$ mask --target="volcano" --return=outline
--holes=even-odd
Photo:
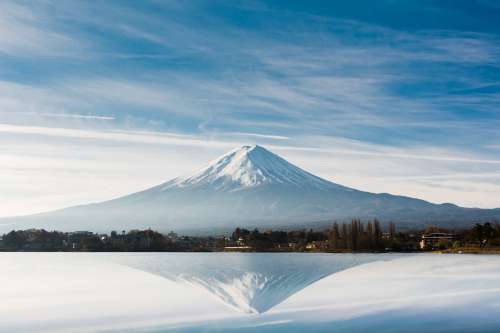
[[[161,231],[175,230],[181,232],[208,232],[216,230],[229,230],[239,227],[283,228],[314,227],[331,224],[333,220],[342,221],[353,218],[368,219],[377,218],[383,222],[394,221],[399,226],[415,227],[429,224],[458,227],[500,218],[500,209],[463,208],[452,204],[435,204],[419,199],[382,193],[369,193],[344,186],[318,177],[292,164],[261,146],[244,146],[227,153],[192,175],[177,178],[149,189],[105,202],[72,207],[52,212],[0,220],[0,232],[15,229],[37,228],[66,231],[83,230],[98,231],[141,229],[150,228]]]

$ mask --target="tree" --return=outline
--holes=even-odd
[[[368,246],[370,250],[373,250],[374,248],[374,231],[373,224],[370,220],[367,225],[367,234]]]
[[[17,249],[21,249],[25,246],[27,242],[28,236],[24,231],[18,230],[20,231],[14,231],[14,230],[3,236],[5,245],[10,248]]]
[[[231,238],[233,241],[237,241],[241,236],[241,230],[238,226],[232,234]]]
[[[342,232],[341,236],[343,241],[343,247],[344,249],[348,249],[350,248],[349,241],[349,233],[347,227],[347,226],[344,222],[342,225]]]
[[[360,221],[355,219],[351,221],[350,231],[351,241],[351,247],[353,250],[357,250],[359,246],[360,225]]]
[[[340,236],[339,231],[339,227],[337,223],[335,222],[332,228],[329,233],[329,242],[330,248],[335,249],[337,249],[339,244],[339,238]]]
[[[483,247],[487,246],[489,244],[490,240],[498,236],[497,230],[491,225],[492,224],[488,222],[483,225],[481,224],[477,224],[473,227],[472,231],[476,238],[480,243],[480,246]]]
[[[374,244],[376,249],[380,249],[381,245],[382,245],[381,238],[382,240],[382,232],[381,228],[380,223],[377,219],[374,219],[373,223],[374,229]]]
[[[389,231],[390,239],[393,240],[395,238],[396,234],[396,227],[394,222],[390,222],[389,225]]]

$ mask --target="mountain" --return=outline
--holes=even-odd
[[[378,194],[361,191],[334,183],[310,174],[260,146],[244,146],[227,153],[193,175],[186,177],[180,177],[146,190],[105,202],[67,208],[53,212],[0,220],[0,231],[35,227],[39,228],[74,231],[79,230],[106,231],[150,228],[161,231],[174,230],[184,232],[207,232],[217,230],[227,230],[237,227],[300,227],[325,225],[335,219],[340,221],[355,218],[368,219],[377,218],[383,221],[396,221],[399,226],[421,226],[429,224],[459,226],[487,220],[500,218],[500,209],[463,208],[452,204],[434,204],[423,200],[383,193]]]

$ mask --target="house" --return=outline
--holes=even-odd
[[[178,234],[173,231],[171,231],[167,234],[167,238],[172,241],[176,241],[179,237]]]
[[[242,247],[240,246],[244,246],[246,245],[245,240],[243,237],[239,237],[236,241],[236,245]]]
[[[306,245],[306,249],[309,250],[314,250],[318,248],[315,242],[310,242],[312,243],[307,243]]]
[[[383,232],[381,236],[381,238],[387,240],[391,239],[391,233],[387,232]]]
[[[328,241],[313,241],[308,243],[305,245],[306,250],[314,250],[327,249],[329,244]]]
[[[249,246],[225,246],[224,249],[225,252],[251,252],[253,251],[253,247]]]
[[[422,235],[420,243],[420,248],[423,249],[434,249],[439,247],[440,246],[438,245],[451,243],[454,239],[454,235],[449,233],[429,233],[431,234],[426,234]]]

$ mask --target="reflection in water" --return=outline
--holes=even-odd
[[[196,254],[171,258],[154,258],[147,265],[141,257],[122,257],[115,260],[137,267],[149,266],[148,270],[164,276],[175,281],[188,281],[202,286],[231,305],[247,312],[259,312],[260,314],[241,315],[236,317],[187,322],[177,325],[161,325],[143,330],[131,330],[128,332],[168,333],[192,333],[196,332],[215,333],[300,333],[305,332],[328,333],[350,333],[359,332],[382,333],[392,332],[405,333],[427,332],[436,333],[500,333],[500,317],[496,316],[500,307],[500,256],[440,255],[392,255],[248,254],[214,254],[205,256]],[[158,266],[157,260],[164,262]]]
[[[45,332],[188,333],[200,332],[211,333],[289,333],[293,332],[340,333],[368,332],[373,333],[397,332],[402,333],[430,332],[441,333],[500,332],[500,271],[500,256],[421,254],[417,255],[311,254],[131,253],[2,253],[0,259],[0,332]]]
[[[161,253],[137,254],[114,254],[109,257],[112,261],[164,277],[170,280],[190,283],[204,288],[228,305],[246,313],[261,313],[265,312],[314,282],[334,273],[365,263],[397,258],[397,255],[365,254],[274,254],[267,253],[249,254],[234,253],[210,254],[194,254],[179,253],[166,255]]]

